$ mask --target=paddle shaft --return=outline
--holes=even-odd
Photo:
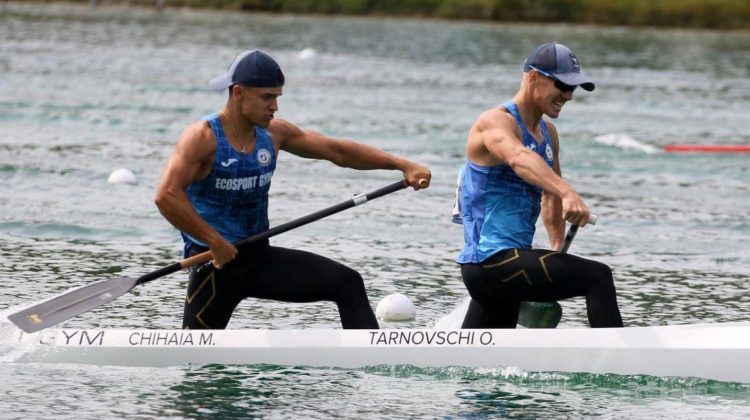
[[[566,235],[563,243],[559,251],[559,252],[563,253],[567,253],[570,246],[577,233],[579,226],[574,224],[570,226],[570,227]],[[589,218],[588,223],[595,226],[598,216],[592,213]]]
[[[198,264],[210,260],[212,256],[210,252],[200,254],[144,275],[138,278],[121,277],[95,282],[70,291],[7,316],[10,321],[27,333],[32,333],[79,315],[105,304],[128,292],[138,285]],[[290,230],[352,207],[407,187],[406,181],[400,181],[367,194],[356,195],[351,199],[341,203],[268,230],[238,242],[234,245],[250,244]]]
[[[571,225],[567,233],[563,243],[559,251],[559,252],[563,253],[567,253],[568,250],[571,244],[577,233],[579,226],[577,225]]]
[[[386,186],[366,194],[357,194],[348,200],[305,216],[272,228],[237,242],[233,245],[238,246],[251,244],[291,230],[353,207],[405,188],[409,185],[405,180],[402,180]],[[205,252],[195,255],[173,264],[146,274],[138,278],[135,285],[139,285],[173,273],[208,261],[213,257],[211,251],[205,251]]]

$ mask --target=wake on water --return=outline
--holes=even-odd
[[[658,148],[653,146],[639,141],[625,134],[612,133],[595,137],[594,141],[599,144],[616,147],[621,149],[636,150],[649,154],[655,154],[662,151]]]
[[[467,295],[450,313],[437,320],[431,328],[436,329],[460,329],[471,300],[470,296]]]
[[[14,363],[26,353],[35,349],[38,345],[35,340],[22,340],[23,335],[22,331],[10,322],[7,316],[31,305],[17,305],[6,309],[0,312],[0,363]]]
[[[10,307],[0,311],[0,363],[11,363],[19,361],[24,354],[36,350],[39,345],[38,340],[30,337],[36,337],[40,333],[28,334],[25,333],[8,320],[8,316],[15,313],[50,299],[51,297],[46,298]],[[58,294],[63,294],[80,287],[76,286],[69,289]]]

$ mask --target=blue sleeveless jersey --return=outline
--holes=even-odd
[[[207,177],[191,184],[187,189],[188,198],[199,215],[228,241],[232,243],[268,229],[268,194],[272,176],[276,166],[276,158],[273,145],[267,130],[255,126],[256,143],[251,153],[239,153],[231,146],[223,130],[218,114],[214,114],[204,118],[210,125],[216,139],[216,149],[212,171]],[[186,253],[191,244],[207,245],[197,239],[183,233]]]
[[[454,208],[454,222],[463,224],[465,246],[456,261],[460,263],[478,263],[500,251],[511,248],[530,249],[535,231],[535,227],[541,208],[541,188],[527,183],[514,172],[509,165],[505,164],[489,167],[478,165],[469,161],[461,167],[459,173],[456,208]],[[543,119],[540,124],[543,136],[543,143],[538,143],[522,121],[515,103],[509,102],[501,105],[513,115],[521,131],[523,145],[540,155],[550,167],[554,167],[554,157],[548,130]]]

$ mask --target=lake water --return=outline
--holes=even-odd
[[[0,281],[4,286],[0,311],[5,315],[67,289],[115,275],[137,276],[181,259],[178,233],[160,216],[152,201],[161,168],[182,128],[223,105],[226,94],[211,92],[207,85],[243,49],[260,48],[274,55],[288,76],[278,116],[330,135],[355,139],[430,165],[434,184],[428,191],[403,191],[274,238],[273,244],[311,250],[346,263],[363,273],[373,307],[387,294],[400,292],[412,297],[418,317],[410,322],[381,322],[382,327],[458,326],[461,316],[453,312],[467,297],[454,259],[461,245],[461,230],[449,222],[457,169],[462,163],[465,134],[478,113],[510,98],[520,82],[522,60],[535,45],[555,39],[575,49],[586,72],[598,82],[594,93],[577,92],[556,122],[561,138],[563,172],[600,218],[597,227],[582,229],[570,250],[613,266],[624,323],[634,326],[749,320],[750,311],[750,163],[747,155],[667,154],[661,150],[668,143],[750,144],[747,112],[750,107],[750,32],[717,32],[407,20],[258,15],[234,12],[135,9],[0,3]],[[524,372],[514,367],[430,369],[395,366],[350,370],[268,366],[213,366],[154,369],[19,364],[5,356],[0,364],[0,418],[32,418],[461,417],[560,418],[750,418],[750,385],[684,378]],[[279,224],[398,180],[400,173],[387,171],[356,172],[282,153],[271,191],[270,224]],[[181,272],[143,286],[112,303],[64,323],[66,327],[179,328],[186,276]],[[247,300],[237,309],[229,328],[339,328],[338,313],[330,303],[294,304]],[[565,301],[562,329],[586,326],[584,299]],[[132,169],[138,183],[108,185],[108,174],[121,167]],[[542,229],[535,245],[548,246]],[[299,53],[314,48],[312,58]]]

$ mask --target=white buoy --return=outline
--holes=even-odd
[[[111,173],[108,179],[108,183],[113,184],[119,183],[130,184],[136,184],[136,178],[132,171],[126,168],[120,168]]]
[[[397,321],[410,320],[415,318],[415,307],[409,298],[404,295],[399,293],[395,293],[384,297],[377,306],[376,311],[376,317],[383,320],[390,321]]]
[[[305,48],[298,53],[298,58],[301,60],[309,60],[314,58],[317,54],[316,50],[312,48]]]

